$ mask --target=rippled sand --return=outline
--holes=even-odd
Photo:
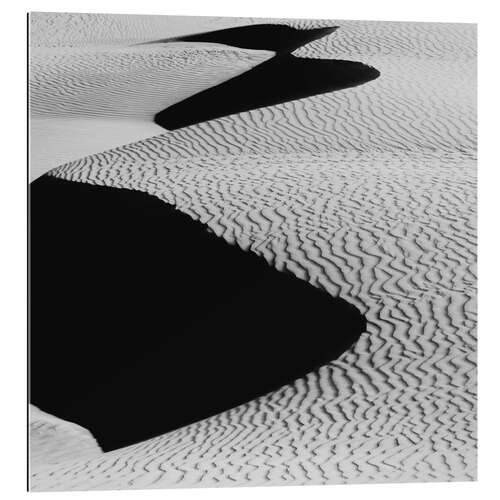
[[[196,486],[471,480],[476,478],[476,58],[476,30],[474,25],[388,22],[203,19],[203,28],[192,19],[71,15],[71,24],[45,18],[32,29],[41,33],[33,37],[43,54],[31,96],[47,95],[37,78],[50,83],[53,94],[47,109],[33,108],[43,120],[61,116],[53,109],[75,89],[88,86],[73,58],[55,56],[69,45],[85,46],[85,57],[98,58],[107,44],[120,53],[146,49],[130,49],[131,41],[148,41],[169,36],[257,22],[280,22],[298,27],[341,26],[337,31],[294,52],[299,57],[350,59],[368,64],[380,70],[380,78],[358,87],[232,115],[173,131],[152,131],[153,137],[103,152],[99,143],[91,155],[60,166],[50,174],[68,180],[146,191],[201,221],[227,242],[264,256],[271,264],[355,304],[368,319],[368,330],[347,354],[305,378],[237,408],[142,443],[89,459],[69,460],[40,470],[33,466],[32,489],[39,490],[149,488]],[[186,59],[176,59],[171,49],[153,52],[162,68],[178,63],[178,80],[172,77],[167,98],[192,81],[193,71],[184,70],[193,56],[200,58],[195,70],[208,76],[201,84],[209,87],[222,66],[229,72],[243,71],[269,55],[225,47],[199,46],[187,49]],[[109,57],[103,67],[92,66],[103,78],[103,87],[93,86],[94,99],[113,99],[109,74],[120,74],[120,90],[142,114],[136,82],[157,81],[142,65],[136,73],[120,67],[120,58]],[[157,397],[168,399],[168,389]],[[49,38],[47,25],[56,31]]]

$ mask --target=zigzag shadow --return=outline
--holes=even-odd
[[[307,59],[293,56],[290,52],[304,44],[332,33],[337,27],[322,28],[310,30],[298,30],[287,26],[273,25],[255,25],[169,39],[164,41],[185,41],[222,43],[244,48],[276,50],[277,55],[242,74],[181,101],[156,114],[154,122],[166,129],[173,130],[233,114],[360,85],[377,78],[380,74],[375,68],[359,62],[340,60]]]

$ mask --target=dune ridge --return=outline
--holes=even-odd
[[[302,29],[276,24],[257,24],[162,40],[162,42],[188,41],[222,43],[243,48],[273,50],[276,55],[246,72],[202,91],[170,106],[156,114],[154,118],[154,122],[170,131],[233,114],[274,105],[281,103],[361,85],[378,77],[379,73],[376,69],[358,62],[335,59],[322,60],[311,58],[299,58],[290,54],[296,49],[313,41],[329,35],[336,30],[336,26]]]
[[[30,51],[30,70],[29,93],[30,105],[31,181],[58,165],[95,153],[163,133],[164,129],[153,122],[154,115],[164,108],[246,71],[274,55],[271,51],[248,50],[209,44],[200,49],[196,44],[178,43],[167,46],[162,44],[125,46],[105,45],[94,47],[32,47]]]
[[[336,358],[356,342],[367,326],[364,317],[350,304],[273,267],[253,252],[244,252],[208,231],[206,226],[157,198],[136,190],[116,189],[44,176],[31,184],[31,258],[30,399],[34,404],[59,417],[88,428],[105,452],[149,439],[229,409],[278,388]],[[168,393],[168,404],[157,394]],[[54,317],[53,304],[57,304],[58,316]],[[103,255],[107,262],[103,271]]]
[[[452,24],[285,20],[295,27],[340,26],[334,35],[315,41],[296,52],[308,57],[356,59],[380,69],[381,77],[363,86],[212,120],[74,161],[51,172],[53,176],[79,182],[141,190],[170,203],[204,224],[226,241],[263,256],[274,267],[291,271],[298,277],[354,304],[368,319],[367,333],[341,358],[279,390],[221,414],[142,443],[74,464],[64,464],[32,476],[32,489],[101,489],[286,484],[469,480],[476,478],[476,274],[476,231],[475,26]]]
[[[101,463],[104,473],[95,475],[96,462],[87,463],[86,473],[70,467],[59,468],[60,484],[54,477],[37,483],[43,488],[99,488],[240,485],[331,483],[335,482],[463,480],[475,478],[475,371],[474,216],[464,201],[473,198],[470,175],[456,175],[467,164],[461,156],[443,161],[431,155],[403,160],[394,155],[360,156],[314,158],[314,167],[322,173],[311,183],[310,165],[302,158],[304,166],[292,176],[290,165],[300,164],[297,157],[276,156],[255,169],[255,157],[236,170],[234,159],[222,169],[215,159],[205,160],[196,175],[183,173],[183,165],[177,167],[178,182],[171,171],[167,183],[155,186],[162,198],[207,224],[218,235],[266,258],[276,269],[285,269],[321,288],[356,305],[368,317],[368,335],[362,336],[355,347],[341,358],[292,385],[218,416],[132,447],[107,454]],[[448,207],[448,216],[440,205],[429,209],[429,193],[436,190],[436,179],[443,180],[439,196]],[[220,197],[221,186],[226,186],[230,177],[232,204]],[[98,177],[76,177],[72,180],[107,184]],[[120,468],[123,460],[135,460],[134,472]],[[139,189],[147,186],[137,181],[129,186]],[[382,171],[386,188],[382,191],[380,179]],[[275,204],[268,193],[279,196]],[[306,187],[310,197],[299,194]],[[366,169],[372,170],[367,183]],[[217,196],[219,203],[208,203]]]
[[[29,408],[29,443],[30,465],[31,471],[38,470],[63,462],[94,458],[103,454],[101,448],[88,430],[76,424],[61,419],[42,411],[30,403]]]
[[[302,46],[333,33],[339,27],[335,26],[329,26],[303,29],[281,24],[250,24],[243,26],[238,26],[220,30],[216,30],[160,40],[162,43],[174,41],[195,42],[209,42],[228,45],[235,47],[250,49],[271,50],[278,54],[289,53]]]

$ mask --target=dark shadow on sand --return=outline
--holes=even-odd
[[[284,52],[291,52],[301,46],[323,37],[335,31],[338,27],[326,27],[311,29],[298,29],[286,25],[272,24],[255,24],[189,35],[159,40],[150,43],[178,42],[182,41],[187,42],[195,42],[216,43],[228,45],[240,48],[259,50],[267,50],[279,53]]]
[[[154,122],[166,129],[172,130],[233,114],[347,88],[357,86],[377,78],[380,73],[374,68],[358,62],[339,60],[327,60],[298,58],[288,54],[280,54],[246,72],[225,82],[205,90],[173,105],[156,114]]]
[[[256,255],[233,246],[206,230],[205,226],[154,197],[141,192],[82,184],[44,176],[31,184],[31,267],[30,402],[53,415],[79,424],[91,431],[105,451],[135,443],[224,411],[275,389],[340,356],[365,331],[365,319],[357,309],[284,272],[277,271]]]
[[[175,104],[156,114],[154,122],[166,129],[172,130],[233,114],[360,85],[377,78],[380,74],[376,69],[359,62],[340,60],[312,59],[295,57],[289,53],[303,45],[332,33],[338,27],[332,27],[302,30],[282,25],[263,24],[239,27],[162,40],[166,42],[180,41],[220,43],[243,48],[272,50],[276,52],[275,56],[244,73]]]

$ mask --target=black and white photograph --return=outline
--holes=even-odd
[[[29,238],[28,335],[28,487],[30,491],[113,490],[394,483],[468,482],[477,480],[477,125],[477,28],[475,23],[100,13],[29,12],[28,17],[28,234]]]

